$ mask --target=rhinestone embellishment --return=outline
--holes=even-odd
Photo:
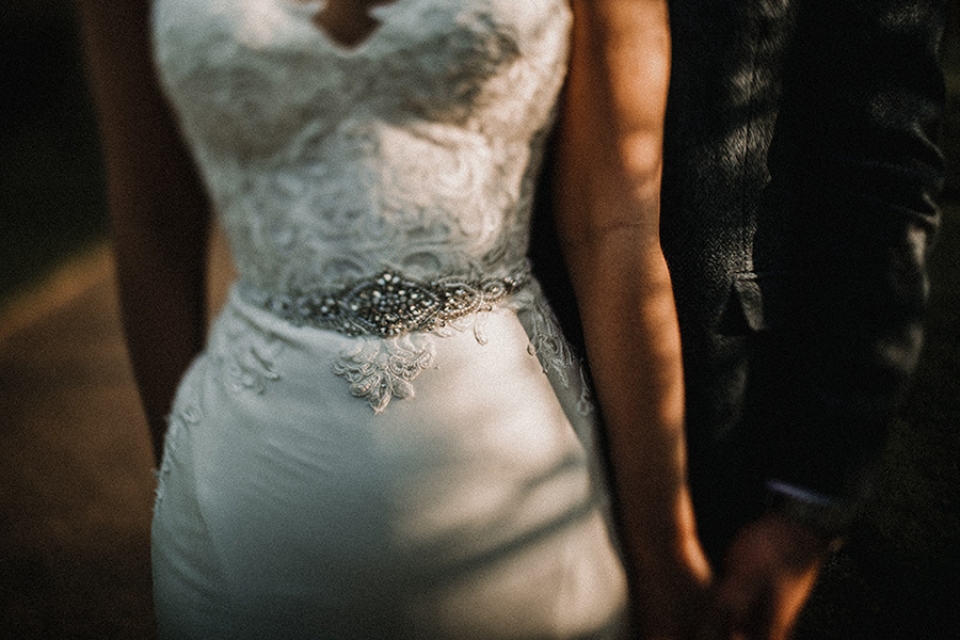
[[[496,304],[524,286],[531,278],[526,270],[501,278],[479,279],[447,277],[424,283],[409,279],[393,271],[385,270],[372,280],[365,280],[336,292],[309,292],[284,295],[267,293],[241,284],[241,292],[248,301],[269,311],[295,325],[334,330],[350,336],[372,335],[388,338],[419,331],[431,331],[444,327],[447,323],[476,312],[491,310]]]

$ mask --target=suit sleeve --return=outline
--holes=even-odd
[[[784,76],[783,101],[769,161],[772,191],[778,191],[790,211],[791,241],[785,249],[786,271],[783,323],[769,338],[767,374],[748,394],[751,422],[765,434],[761,465],[767,477],[855,503],[868,484],[869,472],[882,451],[890,422],[903,399],[922,346],[923,321],[928,289],[926,261],[938,223],[938,211],[933,199],[943,179],[943,161],[935,143],[943,108],[944,88],[938,57],[946,0],[808,0],[802,3]]]

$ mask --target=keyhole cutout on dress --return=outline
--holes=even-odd
[[[313,23],[320,29],[336,44],[349,49],[355,48],[368,39],[381,25],[380,21],[370,15],[368,11],[371,7],[395,2],[395,0],[327,0],[323,9],[313,17]]]

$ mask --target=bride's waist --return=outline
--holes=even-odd
[[[294,306],[299,295],[276,296],[239,284],[235,285],[209,336],[208,349],[214,360],[228,365],[226,370],[243,386],[266,387],[266,380],[282,379],[293,388],[316,388],[318,371],[344,378],[350,383],[349,395],[366,398],[376,411],[382,411],[391,397],[410,397],[422,371],[442,368],[442,376],[430,378],[461,390],[482,387],[522,386],[520,381],[534,379],[573,391],[579,377],[575,359],[556,325],[535,279],[527,273],[501,278],[446,278],[424,283],[392,275],[356,284],[319,303],[329,315],[318,317],[312,310],[317,303],[310,295],[301,309]],[[421,300],[424,296],[441,301],[418,316],[403,310],[387,321],[378,320],[374,311],[391,315],[400,298]],[[385,295],[396,297],[380,309],[373,301]],[[493,401],[493,396],[477,391],[472,398]],[[331,320],[331,305],[347,308]],[[345,391],[331,378],[329,390]]]
[[[355,281],[345,286],[280,292],[268,291],[242,280],[235,286],[235,294],[240,300],[297,327],[310,327],[333,331],[350,336],[369,336],[388,338],[415,332],[434,332],[469,316],[507,305],[522,292],[530,289],[532,277],[528,265],[524,264],[504,274],[494,275],[446,275],[428,279],[416,279],[387,268],[374,276]]]

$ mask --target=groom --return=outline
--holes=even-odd
[[[786,632],[810,590],[822,556],[843,533],[869,486],[870,472],[919,354],[927,287],[925,260],[939,216],[931,199],[942,178],[942,160],[933,142],[944,98],[937,54],[946,0],[670,0],[673,59],[664,148],[661,239],[670,268],[682,334],[686,386],[689,471],[700,535],[717,573],[713,628],[722,634],[743,631],[751,638]],[[556,249],[542,243],[533,247],[536,268],[570,336],[576,333],[575,305],[567,284],[553,275],[562,271]],[[534,238],[549,236],[549,222],[540,217]]]

